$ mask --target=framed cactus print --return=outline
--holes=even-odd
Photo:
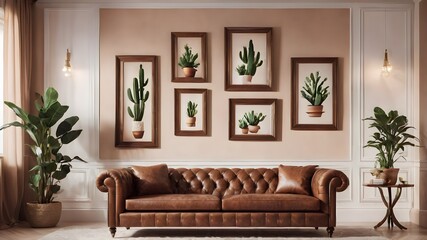
[[[115,138],[115,147],[122,147],[145,148],[153,148],[158,147],[159,143],[158,128],[159,118],[158,114],[159,110],[158,105],[158,56],[136,55],[122,55],[116,57],[116,115]]]
[[[276,141],[277,139],[276,132],[277,114],[277,99],[229,99],[229,140],[252,141]]]
[[[207,136],[207,97],[208,89],[175,89],[175,136]]]
[[[189,83],[208,82],[207,38],[207,32],[171,32],[172,50],[172,82],[185,82]]]
[[[230,91],[272,91],[272,28],[268,27],[225,27],[225,90]]]
[[[291,58],[292,98],[292,103],[291,130],[337,130],[337,99],[338,65],[338,58],[334,57],[315,57],[309,58],[306,57],[302,58]]]

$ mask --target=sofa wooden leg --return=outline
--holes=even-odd
[[[116,227],[110,227],[109,230],[111,234],[112,237],[114,238],[116,231]]]
[[[327,230],[328,233],[330,238],[332,238],[333,233],[334,231],[334,227],[328,227]]]
[[[126,227],[127,230],[131,229],[129,228],[131,227]]]
[[[315,230],[318,230],[318,227],[315,227]]]

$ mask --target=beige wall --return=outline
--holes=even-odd
[[[197,161],[210,160],[217,161],[240,160],[248,161],[263,160],[306,160],[343,161],[350,159],[350,90],[349,69],[350,37],[350,11],[346,9],[285,9],[275,10],[221,9],[162,10],[158,9],[101,9],[100,16],[100,159],[134,160],[193,160]],[[156,149],[120,149],[114,147],[115,115],[115,55],[156,55],[160,57],[160,147]],[[339,119],[340,131],[290,131],[291,86],[290,57],[339,57]],[[224,91],[224,27],[245,27],[273,27],[273,80],[277,90],[272,92],[236,92]],[[228,140],[228,98],[278,98],[280,102],[279,142],[241,142]],[[184,32],[208,32],[209,84],[171,83],[171,32]],[[174,137],[174,88],[206,88],[211,90],[212,101],[209,118],[210,137]]]

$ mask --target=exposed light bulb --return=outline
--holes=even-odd
[[[62,67],[62,71],[63,71],[65,76],[68,77],[71,75],[71,71],[70,56],[71,54],[69,49],[67,49],[65,63],[63,69]]]
[[[392,69],[392,65],[390,63],[388,59],[388,53],[387,49],[385,49],[384,60],[382,70],[385,73],[390,73]]]

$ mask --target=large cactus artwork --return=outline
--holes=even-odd
[[[129,115],[133,120],[132,132],[135,138],[142,138],[144,133],[144,126],[142,121],[144,114],[145,109],[145,105],[149,97],[149,91],[146,91],[145,88],[148,84],[149,79],[147,78],[145,81],[144,70],[141,63],[140,65],[139,70],[139,78],[134,77],[133,82],[133,87],[127,89],[127,94],[128,98],[133,104],[133,111],[128,105],[127,111]]]

